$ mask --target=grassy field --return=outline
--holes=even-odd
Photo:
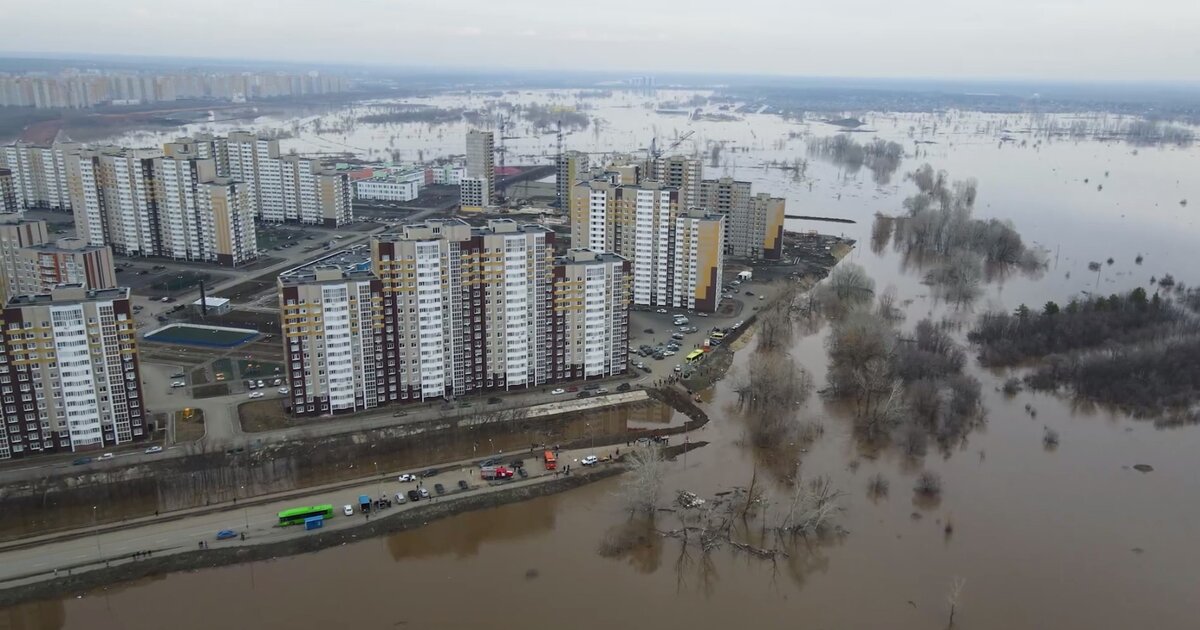
[[[189,418],[184,418],[184,412],[180,411],[174,412],[175,432],[175,439],[176,443],[182,443],[195,441],[203,437],[205,433],[203,410],[199,409],[192,409]]]
[[[285,410],[281,399],[273,400],[259,400],[243,403],[238,406],[238,414],[243,431],[251,433],[291,427],[300,425],[304,421],[289,416]]]
[[[201,281],[208,282],[210,278],[209,274],[203,272],[191,271],[178,271],[162,277],[151,284],[149,288],[154,291],[173,294],[185,291],[197,287]]]
[[[199,399],[223,396],[229,394],[229,386],[225,383],[217,383],[206,385],[193,388],[192,392],[193,398]]]

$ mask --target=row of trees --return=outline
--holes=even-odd
[[[1150,296],[1140,287],[1122,295],[1114,294],[1107,297],[1092,296],[1085,299],[1072,299],[1064,308],[1052,301],[1046,303],[1038,312],[1023,304],[1011,313],[993,312],[982,314],[967,339],[980,346],[979,360],[986,366],[1011,366],[1026,361],[1053,355],[1098,348],[1107,344],[1141,344],[1176,335],[1182,326],[1187,331],[1196,331],[1191,317],[1178,307],[1164,300],[1157,294]]]
[[[873,181],[880,185],[887,185],[899,166],[904,156],[904,151],[902,145],[877,138],[867,144],[860,144],[848,135],[840,134],[835,136],[812,140],[807,143],[807,149],[809,154],[832,162],[844,168],[851,174],[857,173],[864,165],[872,172]]]

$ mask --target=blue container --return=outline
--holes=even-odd
[[[324,515],[318,515],[304,519],[305,530],[311,530],[323,528]]]

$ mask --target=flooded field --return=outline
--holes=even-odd
[[[894,448],[867,448],[855,437],[845,408],[814,395],[798,415],[825,428],[810,446],[751,447],[730,378],[717,384],[706,407],[713,420],[690,438],[710,443],[667,466],[663,505],[680,489],[708,497],[753,482],[766,487],[764,510],[780,510],[788,493],[786,475],[798,459],[802,477],[827,476],[840,496],[839,536],[787,542],[773,561],[729,546],[704,554],[671,536],[650,536],[619,554],[600,554],[602,543],[630,520],[619,498],[620,478],[564,494],[451,518],[425,528],[304,556],[168,576],[0,611],[0,628],[208,628],[214,626],[274,629],[352,624],[362,628],[504,626],[546,620],[576,628],[657,627],[722,628],[751,619],[768,627],[920,629],[947,626],[949,592],[956,578],[965,580],[956,607],[956,626],[966,628],[1190,628],[1200,611],[1194,592],[1200,577],[1200,548],[1192,543],[1200,515],[1196,452],[1200,451],[1200,426],[1169,429],[1060,396],[1023,391],[1011,397],[999,391],[1009,372],[980,369],[971,359],[966,371],[980,380],[986,422],[952,447],[909,458]],[[1200,148],[1138,147],[1115,141],[1045,139],[1018,132],[1041,119],[963,114],[864,117],[872,133],[852,134],[861,143],[877,137],[902,143],[906,156],[889,183],[876,184],[867,168],[852,174],[807,153],[806,141],[835,134],[829,124],[788,122],[769,115],[739,114],[733,122],[697,122],[656,112],[644,96],[618,95],[582,110],[603,123],[569,135],[567,147],[592,151],[628,150],[694,127],[698,133],[680,149],[710,156],[713,143],[726,143],[706,175],[727,174],[754,181],[757,188],[788,197],[788,213],[854,219],[853,225],[789,222],[789,229],[843,232],[860,241],[850,260],[865,267],[880,290],[895,286],[907,331],[924,316],[970,324],[981,311],[1065,300],[1084,291],[1124,292],[1168,273],[1190,286],[1199,281],[1195,248],[1200,232],[1192,214],[1200,198]],[[1041,274],[1009,274],[982,285],[982,295],[969,306],[941,303],[923,282],[924,270],[890,246],[871,247],[871,221],[876,212],[896,214],[915,187],[902,176],[926,162],[956,178],[978,180],[977,217],[1010,220],[1024,238],[1042,248],[1049,263]],[[388,152],[391,135],[407,159],[461,152],[463,125],[358,126],[337,141],[371,151]],[[816,321],[798,334],[791,353],[821,387],[825,384],[828,326]],[[923,471],[939,472],[944,488],[936,500],[914,495],[914,482]],[[287,145],[314,151],[335,138],[303,132]],[[552,150],[553,136],[516,142],[528,156]],[[678,512],[658,511],[653,526],[664,533],[681,526]],[[734,370],[744,370],[755,358],[753,343],[735,358]],[[803,176],[769,164],[808,160]],[[879,473],[889,491],[868,493],[868,481]],[[1043,444],[1047,428],[1061,436],[1056,448]],[[471,97],[457,106],[482,107],[483,97]],[[1088,270],[1091,261],[1105,261],[1099,272]]]

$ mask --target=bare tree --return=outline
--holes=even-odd
[[[949,613],[947,629],[952,629],[954,625],[956,611],[961,599],[961,595],[967,581],[963,578],[955,577],[952,581],[950,589],[947,595],[947,602],[949,606]]]
[[[826,281],[817,287],[814,296],[828,315],[833,318],[840,318],[858,306],[871,301],[874,296],[875,285],[874,281],[861,266],[850,262],[841,262],[830,274]]]
[[[629,471],[624,477],[622,485],[622,495],[626,506],[632,514],[650,515],[656,510],[665,472],[664,461],[660,450],[655,446],[636,449],[630,458]]]

